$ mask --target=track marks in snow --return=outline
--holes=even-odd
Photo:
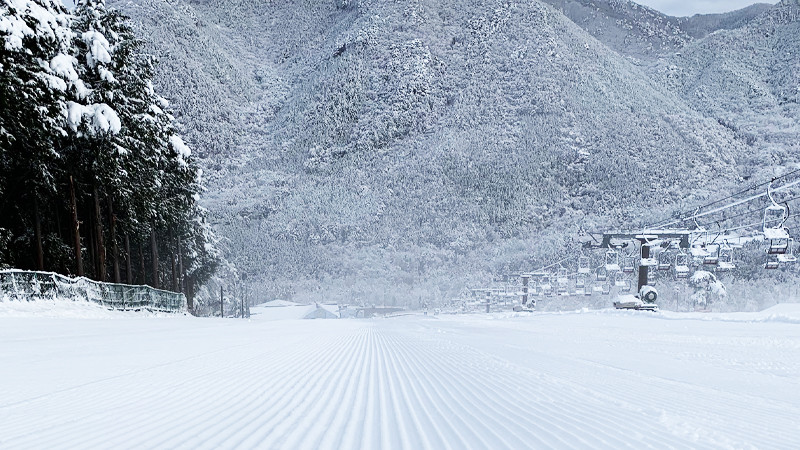
[[[201,339],[219,344],[208,352],[188,357],[177,348],[163,354],[157,364],[142,356],[123,371],[64,389],[50,390],[45,386],[28,397],[0,407],[0,447],[243,448],[384,448],[388,449],[537,448],[568,447],[634,448],[747,446],[755,435],[759,445],[780,448],[793,440],[785,431],[798,429],[799,408],[788,402],[771,402],[750,393],[728,392],[652,375],[536,345],[515,345],[516,334],[501,334],[498,343],[485,343],[455,326],[440,333],[434,320],[395,320],[318,322],[289,325],[254,323],[245,326],[203,327]],[[742,410],[742,400],[747,400],[747,416],[739,420],[727,410]],[[121,338],[134,347],[137,333],[120,333]],[[46,345],[45,338],[11,345]],[[175,330],[191,335],[198,329]],[[70,363],[63,370],[79,370]]]

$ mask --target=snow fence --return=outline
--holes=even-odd
[[[20,301],[57,300],[89,301],[113,310],[142,310],[179,313],[187,311],[187,303],[184,294],[161,290],[146,286],[98,282],[84,277],[72,278],[55,273],[15,270],[1,270],[0,275],[0,291],[4,298]]]

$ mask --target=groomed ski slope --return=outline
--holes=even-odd
[[[67,317],[11,317],[25,314],[0,313],[0,448],[366,448],[688,448],[800,448],[800,313],[780,314],[659,314],[610,311],[514,315],[409,316],[386,319],[261,321],[257,320],[144,317],[115,313],[72,313]]]

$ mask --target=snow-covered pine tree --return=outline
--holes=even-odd
[[[123,17],[106,9],[104,0],[81,0],[76,5],[72,27],[75,34],[74,55],[78,63],[77,71],[87,88],[84,92],[78,92],[75,99],[69,103],[70,111],[68,118],[71,132],[64,145],[68,150],[71,169],[82,183],[81,193],[90,197],[90,214],[94,227],[91,234],[94,276],[104,282],[107,278],[106,235],[116,237],[113,216],[106,220],[102,205],[114,205],[114,197],[120,197],[119,189],[125,187],[127,149],[118,143],[122,125],[115,108],[124,101],[116,72],[131,62],[115,54],[120,41],[133,36],[121,36],[117,31],[126,28]],[[116,250],[112,252],[115,282],[119,280],[119,267]],[[118,247],[114,238],[108,245],[114,250]]]
[[[201,284],[213,271],[218,257],[214,244],[215,238],[204,221],[204,211],[196,204],[200,192],[199,171],[191,157],[191,152],[177,133],[173,116],[168,111],[168,102],[154,91],[152,81],[155,61],[153,57],[142,52],[142,41],[137,39],[125,16],[115,10],[106,8],[104,0],[81,0],[76,8],[74,26],[81,72],[90,88],[89,100],[96,104],[108,105],[118,117],[120,129],[98,127],[86,122],[92,114],[84,114],[84,131],[82,138],[93,142],[99,151],[90,155],[94,164],[93,175],[110,201],[108,213],[115,204],[114,217],[108,223],[113,258],[115,252],[117,222],[125,244],[126,259],[131,259],[129,237],[133,237],[137,244],[150,248],[149,265],[140,263],[140,267],[151,266],[149,282],[160,288],[162,279],[172,281],[163,287],[177,289],[185,278]]]
[[[0,4],[0,211],[0,233],[6,236],[10,245],[4,247],[0,260],[24,268],[44,268],[44,240],[55,240],[57,228],[49,224],[58,220],[47,212],[59,201],[58,182],[61,158],[54,142],[65,133],[65,118],[68,112],[67,95],[69,91],[82,91],[82,84],[74,68],[74,61],[70,54],[72,32],[69,26],[69,15],[59,0],[3,0]],[[63,246],[53,245],[50,249],[52,259],[65,258]]]
[[[206,281],[217,265],[216,239],[205,220],[205,211],[196,204],[201,190],[200,172],[177,131],[166,100],[155,94],[152,83],[154,59],[141,51],[142,42],[137,39],[125,16],[112,9],[107,9],[104,0],[81,0],[72,17],[57,0],[3,0],[0,4],[0,204],[0,265],[72,272],[86,256],[89,275],[103,280],[110,265],[116,282],[122,279],[119,256],[125,255],[125,282],[146,282],[158,286],[162,279],[173,281],[165,287],[193,287]],[[143,247],[152,249],[148,262]],[[110,262],[105,259],[106,247],[110,248]],[[146,266],[154,267],[145,278]],[[159,262],[158,253],[168,256]]]

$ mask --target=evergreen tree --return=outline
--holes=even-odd
[[[178,134],[168,103],[153,90],[154,58],[142,52],[142,42],[136,37],[126,17],[115,10],[106,8],[105,0],[81,0],[71,17],[57,0],[4,0],[0,8],[0,142],[0,242],[4,253],[0,255],[0,264],[23,268],[46,268],[66,273],[79,266],[85,252],[90,264],[87,273],[97,279],[111,279],[106,270],[113,268],[113,281],[121,281],[120,255],[126,260],[126,282],[134,283],[132,259],[137,258],[138,281],[158,286],[162,280],[173,282],[163,287],[181,289],[186,279],[190,294],[193,287],[206,281],[215,269],[219,257],[214,236],[205,219],[205,212],[197,203],[201,189],[200,173],[189,149]],[[62,256],[58,258],[43,258],[43,247]],[[74,247],[74,258],[70,258],[70,241]],[[43,246],[43,231],[50,235]],[[147,247],[150,260],[141,249]],[[131,250],[131,240],[139,254]]]
[[[82,84],[74,68],[74,61],[70,54],[72,32],[69,27],[69,15],[59,0],[4,0],[0,5],[0,232],[9,240],[0,260],[24,268],[44,268],[43,234],[45,214],[57,200],[57,183],[62,156],[54,144],[65,132],[65,118],[69,110],[66,98],[70,91],[82,91]]]

